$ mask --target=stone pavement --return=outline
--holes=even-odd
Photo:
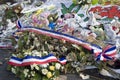
[[[9,50],[0,50],[0,80],[19,80],[19,79],[15,77],[15,75],[8,71],[7,70],[7,63],[8,59],[10,56],[11,55]]]

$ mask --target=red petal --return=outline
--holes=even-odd
[[[107,16],[108,16],[108,12],[101,12],[100,14],[102,17]]]
[[[118,27],[112,26],[112,30],[113,28],[114,32],[117,28]]]

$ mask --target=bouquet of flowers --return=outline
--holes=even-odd
[[[77,72],[78,74],[82,72],[81,71],[85,70],[85,67],[88,66],[93,65],[100,69],[104,68],[111,72],[113,74],[114,72],[109,68],[108,70],[107,65],[109,61],[113,61],[119,58],[119,54],[116,53],[119,51],[119,38],[117,42],[117,37],[119,37],[119,33],[120,31],[118,27],[119,23],[119,21],[117,26],[113,21],[112,23],[106,22],[108,23],[103,23],[102,18],[103,17],[100,10],[104,8],[100,7],[96,7],[98,8],[91,7],[91,9],[90,10],[88,6],[83,7],[83,5],[90,3],[89,1],[85,0],[79,1],[81,0],[75,0],[71,1],[61,0],[64,2],[69,3],[69,5],[65,5],[65,3],[57,2],[57,6],[50,3],[55,3],[54,0],[53,1],[49,1],[45,3],[38,8],[31,10],[30,9],[26,10],[23,9],[21,12],[27,13],[22,17],[21,16],[20,21],[18,20],[16,21],[18,29],[13,35],[17,41],[16,50],[12,55],[11,59],[9,61],[10,67],[9,65],[9,70],[10,70],[15,74],[19,76],[22,80],[30,79],[31,80],[39,80],[37,79],[46,80],[54,80],[58,77],[61,72],[66,73],[73,73]],[[98,4],[99,0],[92,0],[92,4]],[[113,6],[112,8],[107,9],[111,9],[107,11],[115,10],[117,9],[117,8]],[[114,15],[110,16],[109,17],[110,13],[107,18],[113,18]],[[108,14],[102,14],[105,16]],[[118,76],[114,76],[117,77],[118,79]],[[22,22],[23,24],[20,23]]]

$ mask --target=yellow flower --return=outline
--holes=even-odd
[[[48,72],[47,75],[48,78],[51,78],[52,77],[52,73],[50,72]]]
[[[49,69],[53,71],[55,70],[55,67],[54,66],[50,66]]]
[[[45,10],[42,9],[40,9],[36,11],[36,15],[42,14],[41,13]]]

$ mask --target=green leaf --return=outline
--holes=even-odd
[[[22,80],[26,80],[23,73],[20,74],[20,79]]]
[[[69,10],[70,13],[72,11],[75,6],[76,8],[76,5],[75,4],[71,4],[68,10]]]
[[[20,49],[24,46],[23,45],[21,41],[23,40],[19,39],[18,41],[18,45]]]
[[[8,65],[7,68],[7,70],[11,70],[12,66]]]
[[[65,10],[69,9],[64,5],[66,4],[61,3],[62,8]]]
[[[68,12],[68,8],[64,5],[66,4],[61,3],[62,9],[61,10],[63,14],[66,14]]]
[[[48,78],[44,76],[43,76],[41,80],[48,80]],[[40,79],[39,78],[39,80],[40,80]]]
[[[62,14],[66,14],[68,12],[66,10],[62,9],[61,8]]]
[[[78,1],[76,0],[72,0],[73,4],[77,4]]]
[[[34,77],[33,76],[34,80],[42,80],[42,78],[40,74],[36,73]]]
[[[98,1],[100,0],[92,0],[92,5],[98,4]]]
[[[62,7],[62,8],[67,9],[67,8],[64,3],[61,3]]]
[[[59,76],[60,74],[59,70],[56,70],[55,73],[56,76]]]
[[[77,14],[79,15],[77,16],[84,17],[84,14]]]
[[[86,17],[84,20],[85,22],[89,20],[89,17]]]
[[[79,6],[77,6],[76,10],[72,11],[76,13],[80,10],[81,6],[80,4]]]

